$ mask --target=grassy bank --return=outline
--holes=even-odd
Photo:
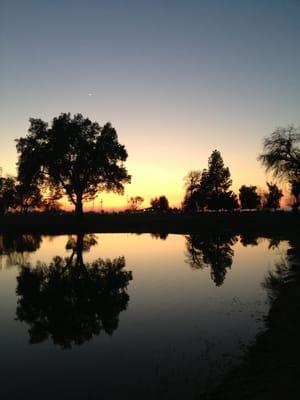
[[[220,213],[186,214],[94,214],[90,213],[86,214],[79,220],[74,214],[30,214],[26,215],[16,214],[11,214],[0,218],[0,232],[33,233],[55,234],[74,233],[79,231],[99,233],[105,232],[114,233],[130,232],[139,233],[159,232],[172,233],[206,233],[220,232],[236,234],[243,234],[261,236],[266,236],[275,235],[280,237],[284,237],[299,233],[300,221],[300,215],[296,214],[280,212],[276,213],[268,212],[245,212],[241,213]]]
[[[267,330],[263,333],[258,335],[256,341],[248,350],[240,366],[233,369],[225,378],[214,394],[207,394],[202,397],[211,400],[255,400],[300,399],[300,393],[299,375],[300,367],[300,343],[299,338],[300,320],[299,316],[300,306],[300,294],[299,263],[295,272],[294,278],[287,281],[280,287],[278,295],[273,303],[266,321]]]

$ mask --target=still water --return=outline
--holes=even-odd
[[[260,238],[221,237],[207,238],[203,235],[98,234],[70,236],[0,236],[0,310],[1,398],[8,399],[140,399],[194,399],[202,392],[211,387],[239,360],[247,346],[264,327],[263,318],[269,311],[268,293],[263,285],[266,276],[285,255],[289,246],[287,242],[276,242]]]

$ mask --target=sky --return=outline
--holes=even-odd
[[[166,195],[173,206],[179,205],[184,195],[183,178],[189,171],[206,167],[208,158],[214,149],[220,150],[226,166],[230,168],[235,192],[243,183],[264,187],[267,177],[257,158],[262,149],[262,139],[279,126],[300,125],[300,0],[184,0],[119,0],[99,1],[29,0],[24,1],[0,0],[0,164],[4,174],[15,174],[17,157],[14,139],[25,136],[28,130],[30,117],[40,118],[49,122],[62,112],[80,113],[102,125],[108,121],[116,128],[120,143],[125,145],[129,155],[126,164],[128,171],[132,176],[132,183],[126,187],[124,196],[101,194],[95,206],[100,205],[100,197],[105,208],[118,208],[126,205],[126,198],[137,195],[145,197],[145,207],[153,196]]]

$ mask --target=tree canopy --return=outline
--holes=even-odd
[[[240,204],[242,209],[257,209],[260,205],[261,201],[261,197],[258,195],[256,186],[251,186],[242,185],[239,190],[239,196]]]
[[[0,177],[0,215],[2,215],[6,213],[10,208],[14,208],[15,202],[15,179],[12,177]]]
[[[169,210],[169,202],[166,196],[162,195],[164,196],[161,196],[151,199],[150,203],[153,210],[161,212],[164,212]]]
[[[293,126],[290,126],[286,128],[278,128],[268,137],[264,139],[263,146],[264,152],[259,155],[259,159],[267,171],[272,172],[274,176],[283,179],[300,181],[300,129]]]
[[[229,189],[232,184],[231,175],[228,167],[225,167],[221,154],[218,150],[214,150],[208,160],[208,168],[201,171],[192,171],[186,176],[185,181],[186,192],[182,207],[187,211],[197,211],[206,209],[215,210],[225,209],[232,210],[238,207],[236,195]]]
[[[140,196],[133,196],[126,202],[128,202],[129,210],[132,211],[137,211],[140,206],[144,201],[144,198]]]
[[[111,191],[122,194],[124,190],[124,184],[129,183],[131,178],[123,164],[127,158],[127,152],[124,146],[119,143],[116,131],[109,122],[102,127],[79,114],[75,114],[72,118],[70,113],[63,113],[52,120],[51,127],[44,120],[31,118],[29,131],[26,137],[17,139],[18,165],[18,175],[20,182],[25,183],[32,182],[51,191],[56,198],[66,195],[75,208],[77,214],[81,215],[83,211],[83,201],[93,200],[99,191]]]
[[[283,194],[276,184],[267,182],[268,192],[265,193],[265,198],[264,207],[276,210],[276,209],[280,208],[280,201],[283,196]]]

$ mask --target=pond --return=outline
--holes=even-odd
[[[205,234],[177,235],[157,234],[82,234],[70,236],[6,235],[0,237],[0,316],[1,390],[2,398],[19,399],[119,399],[193,399],[212,386],[241,358],[247,345],[253,342],[257,333],[264,329],[264,319],[270,307],[268,293],[263,284],[267,274],[283,259],[289,247],[288,242],[260,238],[219,235],[207,238]]]

